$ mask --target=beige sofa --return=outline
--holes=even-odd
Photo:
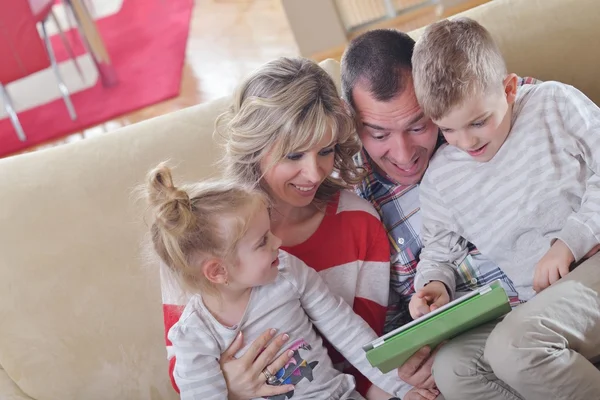
[[[103,136],[38,152],[0,160],[0,399],[75,400],[177,399],[168,381],[166,354],[164,347],[158,272],[154,267],[145,265],[139,250],[145,227],[141,219],[143,205],[133,202],[131,189],[142,181],[147,170],[162,160],[170,159],[178,165],[176,176],[182,180],[196,180],[215,174],[213,163],[219,153],[211,137],[215,117],[227,102],[222,99],[131,126]],[[480,20],[492,31],[506,55],[511,71],[545,80],[555,79],[574,84],[600,104],[600,20],[600,0],[496,0],[465,14]],[[331,60],[321,64],[339,80],[339,65]]]

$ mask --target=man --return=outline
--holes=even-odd
[[[344,99],[356,117],[358,133],[364,148],[357,160],[367,171],[367,175],[358,189],[360,195],[371,202],[379,213],[388,233],[391,247],[391,284],[389,308],[385,331],[390,331],[409,322],[408,304],[414,291],[413,283],[420,252],[423,246],[420,236],[421,224],[419,193],[419,184],[427,168],[429,160],[442,141],[437,128],[422,112],[414,93],[411,59],[415,42],[406,34],[392,30],[372,30],[353,40],[345,51],[341,61],[342,93]],[[460,265],[457,290],[464,292],[480,287],[496,279],[501,279],[513,305],[519,303],[516,291],[508,277],[495,265],[481,256],[473,247],[471,253]],[[433,355],[431,349],[423,348],[412,357],[399,369],[400,378],[418,388],[405,399],[424,399],[417,389],[434,387],[435,383],[431,374]],[[520,84],[532,82],[529,80],[521,80]]]

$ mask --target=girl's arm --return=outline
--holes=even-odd
[[[384,375],[370,365],[362,348],[363,345],[377,338],[377,335],[362,318],[355,314],[350,306],[342,299],[332,294],[317,272],[307,266],[302,261],[290,255],[288,260],[289,270],[289,279],[299,292],[301,304],[317,329],[345,358],[373,383],[389,393],[402,397],[413,387],[398,379],[396,370]]]
[[[182,400],[220,400],[228,398],[227,385],[219,363],[220,351],[217,341],[209,334],[207,329],[202,329],[202,322],[192,315],[176,324],[169,332],[168,338],[171,342],[176,360],[173,372],[173,377],[179,389]]]

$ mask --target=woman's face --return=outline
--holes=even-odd
[[[335,151],[335,144],[332,140],[333,133],[329,132],[316,146],[305,151],[287,154],[283,160],[273,160],[270,153],[263,159],[260,166],[263,174],[263,183],[265,188],[276,203],[285,204],[295,207],[305,207],[311,204],[320,185],[333,171]]]

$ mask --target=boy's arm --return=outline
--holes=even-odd
[[[430,179],[430,175],[426,173],[420,188],[420,198],[423,222],[422,231],[422,239],[425,246],[421,252],[415,280],[415,290],[419,290],[432,281],[439,281],[445,284],[451,299],[454,299],[456,283],[455,267],[468,255],[468,242],[455,232],[455,224],[452,217],[450,208],[444,204]]]
[[[176,325],[169,333],[169,340],[171,341],[176,359],[173,375],[175,381],[180,391],[181,400],[220,400],[228,398],[227,385],[219,363],[220,352],[218,344],[213,337],[197,326],[185,326]]]
[[[373,383],[385,391],[400,397],[404,396],[412,387],[398,378],[397,371],[392,371],[385,375],[369,364],[362,346],[378,337],[363,319],[354,313],[350,306],[342,299],[332,293],[317,272],[307,266],[297,258],[290,256],[288,262],[290,277],[293,285],[297,288],[303,308],[319,332],[354,366]]]
[[[565,225],[556,238],[561,240],[569,247],[576,261],[581,260],[585,254],[600,242],[600,108],[576,88],[566,85],[557,85],[555,94],[562,123],[568,134],[576,139],[576,147],[573,156],[582,160],[593,173],[587,182],[580,209],[569,217]]]

